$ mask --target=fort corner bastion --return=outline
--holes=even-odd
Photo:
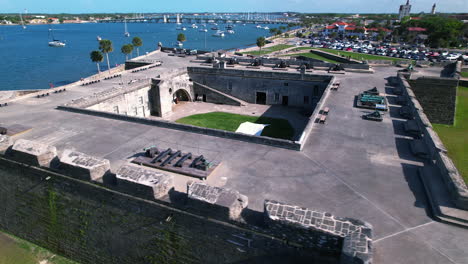
[[[372,263],[372,227],[367,223],[354,219],[338,217],[328,213],[272,200],[265,200],[263,212],[248,209],[248,198],[235,190],[211,186],[203,182],[187,182],[187,193],[176,192],[173,188],[172,176],[136,165],[123,164],[117,171],[111,171],[109,161],[65,148],[58,156],[56,147],[24,139],[13,141],[3,134],[0,138],[0,225],[1,229],[72,259],[84,263],[249,263],[256,262],[280,263],[291,259],[299,263]]]

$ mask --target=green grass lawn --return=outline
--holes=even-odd
[[[464,78],[468,78],[468,71],[466,72],[461,72],[461,76]]]
[[[467,184],[468,184],[468,87],[464,87],[458,86],[455,121],[454,126],[443,125],[439,124],[432,124],[435,130],[448,150],[448,154],[455,164]]]
[[[309,47],[298,47],[293,49],[289,52],[303,51],[301,50],[310,50],[313,48]]]
[[[258,56],[268,54],[277,51],[293,47],[293,45],[280,44],[266,48],[262,48],[262,50],[260,54],[260,50],[245,52],[242,53],[245,54],[254,55]]]
[[[407,59],[389,57],[385,56],[373,55],[361,53],[352,52],[348,52],[340,50],[329,49],[325,48],[316,48],[319,50],[339,55],[351,56],[352,59],[359,60],[383,60],[402,61]]]
[[[330,59],[329,59],[313,53],[298,53],[300,54],[283,55],[286,56],[302,56],[306,57],[320,60],[331,63],[337,64],[341,63],[334,60]]]
[[[235,132],[242,122],[249,122],[261,124],[271,124],[262,131],[262,136],[285,139],[292,139],[294,134],[294,130],[288,121],[284,119],[271,118],[267,117],[249,116],[229,113],[221,112],[210,112],[212,113],[198,114],[185,117],[177,120],[176,123],[187,124],[202,127],[218,129]]]
[[[52,264],[75,264],[77,263],[72,261],[56,255],[44,249],[26,241],[5,234],[0,232],[0,264],[37,264],[41,261],[48,261],[45,263]]]

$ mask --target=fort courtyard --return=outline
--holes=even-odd
[[[356,246],[354,258],[373,259],[373,263],[464,263],[468,261],[465,242],[468,238],[463,219],[457,225],[440,222],[434,215],[434,201],[420,171],[429,171],[443,187],[441,172],[430,160],[432,146],[420,146],[417,140],[423,137],[420,123],[411,131],[403,109],[414,99],[407,94],[404,77],[395,66],[374,67],[333,72],[320,67],[307,70],[299,65],[281,69],[266,65],[255,67],[241,63],[230,67],[220,61],[207,63],[204,56],[174,56],[167,52],[157,51],[145,57],[138,67],[130,67],[115,78],[99,79],[86,79],[59,92],[53,90],[18,96],[8,100],[8,106],[0,109],[2,117],[0,125],[7,128],[17,124],[24,127],[10,137],[13,141],[25,140],[56,147],[58,157],[76,151],[99,160],[108,160],[110,170],[116,173],[117,184],[133,169],[132,175],[139,175],[141,169],[154,171],[154,180],[162,174],[171,176],[173,191],[161,190],[159,206],[169,207],[174,203],[175,212],[163,216],[169,224],[173,218],[184,224],[178,207],[187,191],[189,199],[205,202],[211,199],[203,196],[211,190],[235,198],[233,203],[227,197],[221,205],[229,209],[229,218],[240,222],[238,232],[250,224],[262,224],[261,211],[267,211],[270,221],[280,221],[274,216],[282,205],[271,200],[336,216],[357,219],[363,223],[352,222],[361,230],[366,242],[362,247]],[[163,162],[166,157],[182,162],[180,170],[189,169],[188,162],[202,156],[199,160],[214,161],[217,167],[202,179],[172,170],[165,170]],[[381,122],[366,121],[362,116],[374,113],[375,103],[369,108],[356,107],[357,101],[366,102],[360,95],[376,86],[376,96],[382,98]],[[238,249],[225,254],[237,260],[249,261],[244,256],[255,256],[262,247],[256,238],[243,240],[238,238],[233,245]],[[236,128],[245,121],[272,126],[260,136],[236,133]],[[72,188],[78,178],[56,192],[84,197],[90,187]],[[412,79],[423,76],[439,77],[443,67],[419,68]],[[162,169],[151,169],[134,160],[144,155],[144,150],[153,147],[159,151],[148,156],[147,162]],[[125,222],[125,230],[138,233],[145,229],[139,222]],[[115,216],[133,214],[138,206],[136,199],[128,210],[115,209]],[[24,162],[16,156],[25,151],[15,144],[11,154],[13,160]],[[335,217],[334,235],[347,237],[337,229],[342,221]],[[216,208],[203,215],[218,220]],[[331,255],[327,262],[320,255],[316,263],[335,263]],[[66,175],[71,172],[59,167],[51,172]],[[295,244],[303,240],[285,235],[285,239]],[[98,178],[96,188],[107,188],[105,178],[103,184]],[[146,187],[149,183],[136,179],[135,183]],[[466,216],[466,211],[457,211],[461,220]],[[233,209],[232,204],[239,204],[241,213]],[[115,251],[123,245],[113,244],[111,250]],[[456,206],[449,201],[447,206],[456,211]],[[50,174],[53,181],[63,176]],[[442,188],[435,195],[450,192]],[[96,197],[95,206],[104,202]],[[188,210],[191,218],[198,214]],[[10,198],[2,197],[0,201],[6,202]],[[371,236],[365,230],[371,226]],[[115,189],[119,192],[128,193],[123,189]],[[61,157],[60,164],[68,162]]]

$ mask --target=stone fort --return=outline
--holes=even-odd
[[[297,68],[273,69],[265,65],[277,63],[265,61],[261,68],[227,65],[221,61],[207,64],[202,56],[193,62],[157,51],[158,62],[130,62],[121,78],[115,77],[68,87],[66,93],[52,94],[56,100],[49,100],[39,92],[25,95],[5,108],[5,121],[27,123],[33,127],[22,134],[0,135],[0,229],[82,263],[373,263],[374,259],[382,260],[383,248],[379,243],[405,232],[403,228],[411,228],[416,220],[427,224],[429,217],[413,206],[414,201],[424,203],[418,188],[431,192],[434,180],[447,191],[444,202],[457,210],[467,210],[468,192],[459,173],[451,161],[417,98],[418,87],[411,87],[404,75],[387,68],[374,70],[368,65],[354,64],[344,65],[344,72],[326,73],[322,62],[310,62],[313,69],[307,69],[295,60]],[[302,125],[291,140],[248,135],[175,123],[170,118],[178,109],[180,102],[244,108],[251,104],[278,107],[285,111],[294,111],[304,116]],[[389,109],[388,118],[381,123],[361,122],[362,110],[353,107],[352,97],[374,83],[389,89],[400,97],[389,98],[405,102]],[[201,180],[182,172],[205,156],[223,160],[210,176]],[[180,160],[184,165],[176,173],[141,165],[142,149],[152,145],[160,150],[147,158],[162,168],[165,161],[173,168]],[[434,199],[426,204],[442,219],[455,219]],[[317,123],[326,108],[331,108],[325,124]],[[396,139],[394,130],[409,137]],[[409,179],[416,177],[422,181],[421,187]],[[400,191],[397,203],[393,199],[395,189]],[[19,109],[30,114],[20,117],[16,113]],[[391,176],[392,192],[385,184]],[[344,87],[337,91],[336,81]],[[437,226],[430,232],[439,232]]]

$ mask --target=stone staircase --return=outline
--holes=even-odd
[[[238,102],[240,105],[241,106],[245,106],[250,104],[242,100],[228,94],[224,93],[220,91],[205,85],[201,84],[197,82],[194,82],[194,84],[198,85],[219,95],[227,98],[234,101]]]

